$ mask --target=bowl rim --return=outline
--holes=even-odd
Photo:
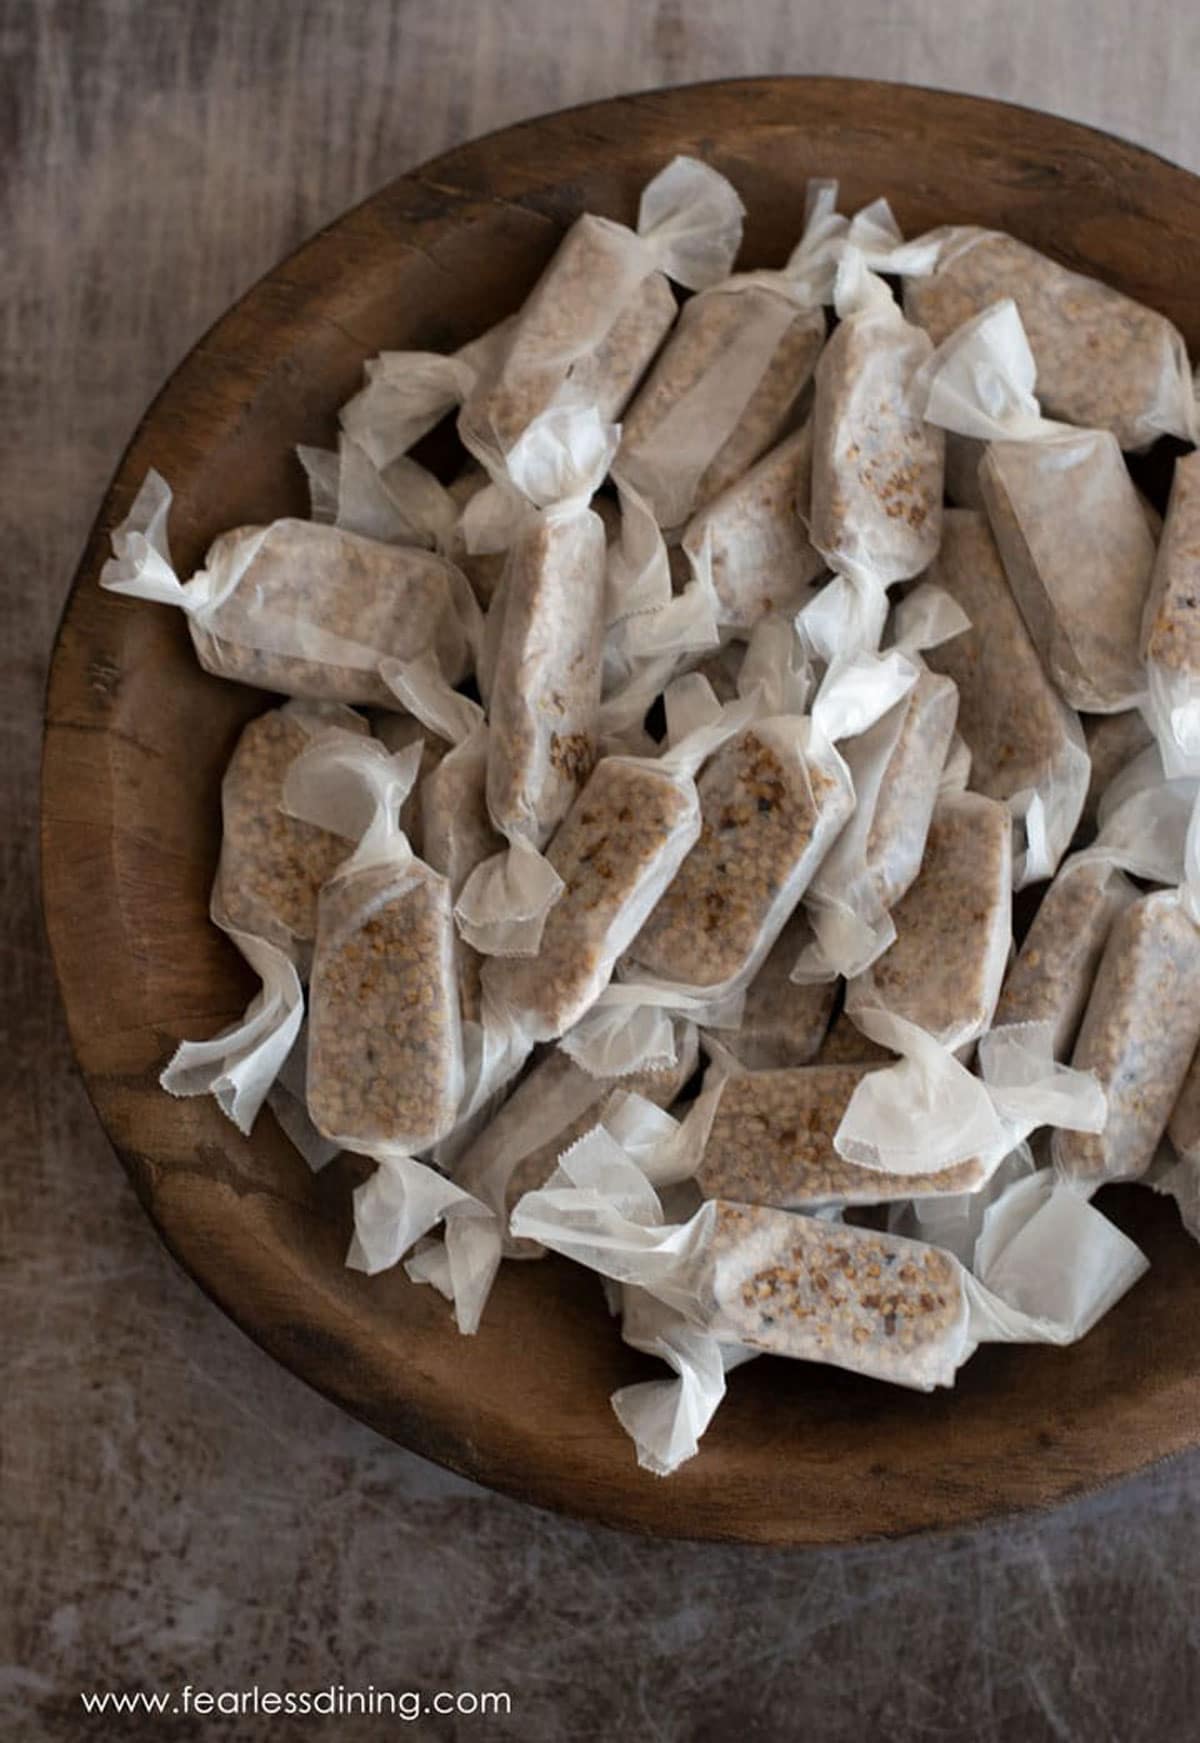
[[[938,88],[845,77],[763,76],[655,88],[568,107],[502,127],[453,147],[394,179],[318,230],[256,281],[204,332],[151,399],[113,472],[80,557],[57,625],[45,691],[39,821],[42,904],[51,957],[75,1056],[90,1101],[161,1240],[205,1294],[265,1351],[350,1414],[438,1464],[513,1497],[596,1523],[653,1536],[821,1547],[916,1535],[943,1535],[1057,1505],[1179,1455],[1200,1438],[1200,1374],[1188,1413],[1166,1407],[1177,1423],[1149,1452],[1140,1438],[1087,1473],[1059,1469],[1039,1493],[980,1494],[973,1502],[956,1495],[944,1518],[929,1517],[863,1532],[852,1519],[826,1530],[801,1519],[782,1532],[775,1520],[759,1532],[745,1522],[669,1506],[649,1515],[641,1506],[624,1510],[608,1491],[576,1485],[567,1495],[489,1464],[488,1455],[438,1424],[407,1417],[403,1438],[354,1387],[304,1369],[303,1353],[221,1273],[202,1261],[182,1226],[151,1190],[152,1164],[121,1132],[100,1083],[93,1037],[76,1018],[78,964],[69,942],[76,922],[54,870],[64,827],[75,821],[49,803],[69,785],[61,691],[69,679],[67,645],[85,590],[92,588],[107,550],[108,533],[124,514],[145,468],[139,453],[162,415],[203,372],[232,370],[229,355],[221,362],[221,337],[264,303],[285,271],[302,285],[298,314],[320,319],[316,303],[327,273],[351,270],[337,252],[359,216],[386,201],[401,213],[391,220],[403,245],[404,208],[436,197],[444,203],[443,223],[450,229],[474,201],[507,196],[484,192],[520,167],[523,143],[557,129],[585,135],[590,125],[625,114],[635,135],[640,115],[650,112],[666,128],[682,120],[694,135],[705,100],[762,102],[779,109],[885,110],[893,127],[902,112],[912,126],[926,123],[931,102],[942,122],[959,115],[1009,128],[1014,118],[1051,141],[1120,167],[1132,178],[1148,170],[1176,181],[1196,205],[1200,179],[1156,152],[1091,126],[1022,105]],[[633,1479],[653,1482],[637,1469],[627,1448]],[[250,387],[233,405],[252,403]]]

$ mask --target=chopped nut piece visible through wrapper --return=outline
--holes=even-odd
[[[979,481],[989,520],[1014,596],[1050,676],[1070,705],[1098,712],[1115,712],[1136,702],[1146,687],[1139,652],[1142,613],[1154,559],[1154,539],[1115,438],[1105,430],[1080,430],[1042,418],[1034,390],[1036,369],[1015,305],[1010,299],[997,303],[953,334],[921,370],[913,385],[914,404],[934,423],[989,442],[979,467]]]
[[[244,729],[224,774],[222,785],[222,847],[213,894],[214,911],[229,928],[263,938],[290,955],[303,975],[306,971],[316,928],[317,899],[321,888],[348,854],[345,839],[286,815],[280,807],[284,781],[289,764],[320,733],[334,727],[366,735],[367,722],[340,705],[293,702],[253,719]]]
[[[453,683],[469,670],[470,650],[458,604],[465,581],[440,555],[415,547],[382,544],[317,522],[283,519],[264,527],[243,527],[221,535],[208,550],[205,568],[182,585],[171,567],[165,527],[172,494],[158,473],[150,472],[125,522],[113,535],[114,554],[102,572],[101,583],[107,590],[178,606],[184,610],[200,664],[214,674],[274,691],[319,700],[387,706],[391,696],[376,670],[381,659],[433,655]]]
[[[1006,579],[1000,556],[984,516],[969,510],[946,511],[942,545],[926,577],[952,596],[970,619],[970,628],[927,651],[927,664],[953,680],[959,689],[958,729],[971,753],[971,788],[1007,804],[1021,825],[1023,844],[1014,868],[1017,888],[1052,875],[1077,826],[1089,777],[1089,764],[1079,721],[1051,686]]]
[[[1111,431],[1124,450],[1144,449],[1164,432],[1194,440],[1191,374],[1182,337],[1164,316],[1130,299],[1111,286],[1068,269],[1013,236],[974,227],[947,227],[926,237],[940,246],[933,272],[904,280],[905,313],[940,343],[998,299],[1010,297],[1016,305],[1036,363],[1040,396],[1048,415],[1085,428]]]

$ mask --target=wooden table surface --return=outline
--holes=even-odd
[[[1111,128],[1200,170],[1200,132],[1193,97],[1200,14],[1162,0],[1131,10],[1115,0],[740,0],[436,0],[0,0],[0,513],[3,517],[0,719],[0,1119],[6,1145],[1,1224],[4,1605],[0,1611],[0,1731],[16,1739],[310,1736],[318,1721],[84,1719],[79,1690],[357,1688],[507,1690],[508,1721],[428,1720],[413,1735],[712,1740],[726,1736],[921,1739],[1134,1739],[1195,1735],[1200,1692],[1193,1598],[1200,1575],[1200,1453],[1057,1513],[950,1539],[796,1555],[642,1542],[536,1513],[442,1473],[352,1423],[250,1345],[172,1265],[143,1216],[92,1114],[72,1065],[39,919],[34,845],[42,687],[54,627],[83,537],[117,457],[150,395],[192,342],[237,294],[307,234],[396,173],[457,141],[532,113],[625,90],[751,72],[829,72],[897,78],[1005,96]],[[385,1734],[389,1720],[363,1717],[323,1730],[351,1743]]]

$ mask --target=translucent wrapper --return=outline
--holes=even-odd
[[[1138,709],[1107,715],[1083,716],[1081,722],[1091,766],[1091,773],[1081,821],[1090,831],[1096,828],[1100,803],[1111,783],[1130,762],[1155,741],[1155,736]]]
[[[921,872],[891,914],[896,937],[883,954],[847,984],[846,1011],[856,1019],[863,1010],[883,1010],[913,1023],[949,1050],[965,1047],[988,1028],[995,1010],[1011,942],[1011,828],[1006,808],[973,792],[942,797],[933,812]]]
[[[621,443],[613,471],[643,496],[660,527],[675,528],[738,479],[783,431],[809,381],[826,335],[824,304],[831,299],[835,257],[834,244],[847,225],[835,212],[837,184],[810,182],[804,234],[783,270],[739,274],[701,291],[685,304],[667,341],[624,416]]]
[[[1005,803],[1012,812],[1017,833],[1014,845],[1014,881],[1017,889],[1052,875],[1078,826],[1090,775],[1089,759],[1079,719],[1053,689],[1006,578],[999,551],[984,517],[967,509],[945,512],[942,545],[927,578],[954,598],[970,621],[968,628],[927,651],[927,664],[953,680],[959,691],[958,729],[971,752],[971,786],[978,792]]]
[[[416,858],[399,825],[399,810],[415,781],[420,753],[416,745],[394,758],[374,742],[330,732],[292,764],[285,784],[284,805],[295,815],[359,841],[358,848],[321,892],[310,990],[307,1089],[309,1115],[320,1132],[346,1148],[378,1155],[383,1148],[406,1153],[424,1150],[448,1132],[456,1120],[464,1082],[451,901],[448,882]]]
[[[968,1269],[974,1268],[976,1246],[989,1210],[1015,1182],[1026,1180],[1037,1172],[1037,1164],[1029,1145],[1022,1141],[1007,1155],[981,1185],[963,1193],[929,1194],[911,1199],[894,1200],[889,1207],[887,1225],[891,1232],[936,1246],[952,1254]]]
[[[465,938],[484,954],[526,956],[536,952],[546,915],[562,888],[540,853],[586,780],[596,756],[603,669],[606,544],[604,524],[588,505],[614,451],[616,435],[590,407],[552,410],[531,424],[508,457],[507,478],[531,509],[510,546],[504,578],[488,619],[498,625],[488,683],[487,806],[493,825],[511,847],[476,867],[459,895],[455,914]]]
[[[303,990],[292,958],[266,939],[234,930],[214,917],[261,980],[261,988],[239,1021],[206,1042],[182,1042],[159,1077],[160,1086],[176,1098],[212,1094],[222,1112],[244,1133],[249,1133],[266,1096],[294,1044],[304,1018]]]
[[[394,756],[415,744],[421,747],[417,781],[400,810],[400,826],[417,856],[423,855],[423,828],[421,794],[424,783],[438,767],[447,751],[446,741],[404,708],[394,694],[391,710],[371,711],[372,735]],[[380,668],[382,676],[395,662],[383,661]],[[433,663],[422,660],[412,664],[423,668]]]
[[[368,724],[346,707],[292,701],[251,721],[243,730],[222,781],[222,845],[213,894],[214,909],[228,929],[262,937],[290,956],[304,976],[316,930],[318,892],[347,854],[344,839],[285,815],[281,807],[284,779],[290,763],[320,733],[334,727],[366,736]]]
[[[475,1332],[499,1262],[498,1228],[489,1210],[437,1171],[407,1154],[380,1148],[372,1152],[378,1166],[374,1174],[354,1191],[354,1235],[345,1261],[349,1267],[372,1275],[394,1266],[438,1225],[444,1223],[444,1237],[430,1256],[418,1251],[406,1266],[414,1280],[432,1283],[454,1303],[459,1331],[467,1335]]]
[[[918,659],[915,680],[904,696],[867,730],[846,741],[843,751],[855,797],[854,813],[810,882],[805,901],[816,942],[796,963],[796,979],[811,981],[859,974],[888,947],[895,935],[889,912],[918,875],[959,708],[956,687],[950,679],[932,673]],[[923,585],[896,611],[897,651],[909,656],[968,627],[963,613],[949,595]]]
[[[455,1170],[456,1181],[490,1207],[505,1228],[513,1205],[525,1192],[541,1188],[553,1173],[559,1156],[596,1124],[612,1092],[618,1088],[662,1108],[669,1107],[694,1071],[698,1060],[697,1032],[692,1024],[682,1020],[674,1025],[675,1060],[660,1069],[634,1074],[620,1080],[593,1077],[557,1048],[536,1062],[486,1128],[462,1157]],[[504,1237],[504,1255],[514,1258],[534,1258],[542,1253],[536,1246]]]
[[[978,475],[988,516],[1013,594],[1050,676],[1071,706],[1103,713],[1130,707],[1146,689],[1140,654],[1141,621],[1155,555],[1154,540],[1116,440],[1107,430],[1079,429],[1042,418],[1035,394],[1036,367],[1014,302],[1005,298],[955,332],[923,367],[913,385],[913,401],[933,423],[989,442]]]
[[[1049,1023],[1032,1023],[993,1029],[980,1038],[977,1053],[979,1076],[967,1070],[950,1049],[907,1020],[877,1008],[857,1012],[855,1022],[871,1037],[899,1056],[898,1062],[867,1074],[856,1087],[834,1139],[836,1152],[847,1159],[903,1177],[939,1170],[967,1160],[978,1160],[986,1179],[1019,1143],[1042,1125],[1091,1132],[1102,1130],[1106,1116],[1105,1096],[1094,1075],[1056,1062]]]
[[[852,576],[863,573],[882,586],[917,575],[931,562],[940,542],[945,441],[941,429],[928,424],[910,403],[911,380],[933,350],[928,335],[905,320],[884,280],[868,269],[867,256],[855,245],[844,250],[835,285],[835,305],[841,321],[821,354],[815,373],[810,537],[835,573]],[[892,253],[877,258],[879,271],[898,268],[909,253],[897,243]]]
[[[761,618],[773,612],[792,613],[808,602],[814,582],[826,572],[825,560],[809,540],[807,526],[811,493],[813,423],[809,420],[788,436],[692,517],[683,533],[682,546],[693,571],[707,574],[718,601],[718,622],[723,633],[747,637]]]
[[[1136,897],[1136,889],[1111,861],[1086,857],[1065,862],[1046,892],[1032,924],[1004,980],[995,1016],[998,1025],[1043,1021],[1050,1024],[1055,1058],[1065,1059],[1070,1056],[1097,969],[1114,922]]]
[[[1194,452],[1176,460],[1167,515],[1149,589],[1142,626],[1142,652],[1145,659],[1148,691],[1147,715],[1159,745],[1166,773],[1171,777],[1200,774],[1200,455]]]
[[[340,1145],[322,1135],[312,1123],[307,1111],[307,1024],[302,1024],[286,1060],[267,1093],[267,1103],[284,1133],[314,1173],[318,1172],[340,1153]]]
[[[596,404],[606,419],[618,417],[675,318],[676,305],[667,280],[699,291],[727,276],[741,241],[743,207],[731,185],[712,168],[690,157],[675,157],[642,191],[636,233],[620,223],[587,213],[575,221],[512,323],[498,358],[484,370],[460,413],[459,431],[469,450],[485,461],[502,458],[534,418],[556,403]]]
[[[470,460],[448,487],[448,492],[458,511],[458,518],[451,533],[445,553],[465,574],[480,605],[486,612],[500,587],[507,555],[504,551],[472,551],[468,548],[463,519],[471,502],[491,485],[485,468]]]
[[[614,755],[601,760],[548,847],[546,858],[563,884],[563,893],[548,914],[537,959],[493,959],[484,966],[482,985],[499,1024],[533,1042],[558,1039],[589,1010],[608,983],[617,960],[629,946],[701,832],[700,807],[694,775],[704,761],[748,722],[754,706],[740,701],[711,716],[659,758]]]
[[[1110,1115],[1103,1133],[1091,1135],[1057,1132],[1052,1150],[1057,1171],[1074,1183],[1092,1188],[1111,1180],[1138,1178],[1152,1162],[1200,1040],[1200,933],[1185,890],[1163,890],[1134,901],[1114,923],[1089,1000],[1073,1058],[1075,1067],[1094,1072],[1106,1090]]]
[[[513,1215],[513,1229],[619,1282],[640,1288],[719,1342],[829,1364],[922,1390],[952,1384],[958,1368],[985,1340],[1069,1343],[1084,1335],[1147,1268],[1141,1252],[1080,1196],[1041,1179],[1036,1194],[1023,1181],[996,1205],[977,1277],[950,1254],[900,1237],[764,1207],[711,1199],[686,1224],[666,1224],[654,1189],[608,1132],[599,1127],[562,1159],[549,1187],[522,1200]]]
[[[471,651],[458,604],[467,583],[442,557],[420,548],[382,544],[317,522],[283,519],[264,527],[243,527],[223,534],[209,547],[204,568],[182,584],[171,565],[165,528],[172,494],[162,478],[151,470],[123,525],[112,536],[114,556],[104,565],[100,584],[110,591],[183,608],[201,666],[214,674],[276,692],[319,700],[387,706],[391,696],[376,670],[382,658],[410,659],[430,653],[453,682],[471,667]]]
[[[1011,235],[972,227],[948,227],[926,238],[940,245],[933,273],[904,280],[905,312],[939,344],[999,298],[1011,298],[1019,311],[1037,367],[1040,395],[1049,415],[1085,428],[1109,430],[1124,450],[1141,450],[1165,432],[1194,441],[1193,385],[1183,338],[1165,317],[1125,296],[1111,286],[1069,270]]]
[[[418,788],[421,849],[425,863],[447,880],[452,896],[457,897],[474,869],[504,847],[492,825],[485,800],[489,729],[480,706],[450,689],[432,664],[426,661],[402,666],[385,662],[382,671],[398,699],[411,709],[424,728],[452,746],[422,777]],[[461,936],[456,941],[460,1006],[464,1021],[479,1022],[481,958]]]
[[[821,1043],[813,1062],[822,1065],[892,1063],[896,1056],[890,1048],[873,1040],[859,1029],[844,1010],[838,1014]],[[835,991],[839,983],[814,983],[834,986]],[[804,991],[810,990],[802,985],[795,990]]]
[[[363,448],[342,431],[336,453],[300,445],[295,449],[309,482],[312,519],[378,541],[444,549],[452,539],[460,510],[451,495],[426,468],[402,454],[381,471]]]
[[[701,837],[635,940],[622,979],[694,998],[724,1000],[745,991],[779,935],[822,858],[851,813],[854,798],[846,767],[833,742],[884,708],[913,681],[908,661],[860,658],[830,672],[808,718],[800,714],[807,688],[806,676],[793,689],[782,670],[769,669],[788,660],[794,637],[787,626],[769,621],[760,626],[738,679],[744,696],[756,701],[761,715],[711,759],[698,782],[702,813]],[[781,703],[796,712],[776,713]]]
[[[981,1159],[971,1157],[939,1170],[907,1175],[899,1188],[895,1173],[843,1159],[833,1141],[858,1084],[874,1067],[858,1063],[730,1073],[711,1070],[695,1114],[685,1122],[679,1152],[681,1178],[685,1167],[704,1197],[811,1212],[825,1206],[875,1205],[895,1199],[900,1191],[914,1198],[937,1193],[964,1193],[981,1185],[988,1171]]]
[[[814,944],[814,937],[805,912],[798,908],[787,922],[746,991],[740,1026],[734,1031],[722,1031],[719,1038],[726,1051],[748,1070],[762,1071],[808,1064],[816,1055],[826,1035],[839,987],[834,979],[797,986],[790,977],[797,960]]]
[[[365,363],[365,386],[341,408],[340,421],[346,436],[369,458],[377,474],[388,475],[389,468],[452,411],[460,407],[480,377],[494,366],[509,336],[512,323],[507,319],[449,355],[426,352],[384,352]]]

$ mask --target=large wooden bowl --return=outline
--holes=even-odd
[[[192,1276],[270,1353],[384,1435],[487,1484],[543,1505],[654,1533],[804,1545],[954,1526],[1073,1495],[1191,1445],[1200,1429],[1200,1258],[1168,1208],[1144,1193],[1113,1194],[1111,1208],[1152,1256],[1150,1276],[1075,1349],[985,1348],[952,1392],[926,1398],[818,1367],[763,1360],[740,1372],[699,1456],[667,1482],[642,1473],[607,1401],[616,1385],[660,1369],[622,1347],[592,1278],[558,1261],[504,1267],[479,1336],[460,1339],[440,1297],[394,1273],[370,1281],[342,1266],[351,1221],[345,1163],[314,1179],[267,1114],[245,1141],[209,1101],[170,1101],[155,1078],[178,1039],[213,1033],[237,1014],[251,989],[239,959],[206,919],[219,835],[218,780],[242,724],[263,706],[262,695],[201,673],[179,613],[100,594],[96,581],[109,538],[151,464],[173,483],[172,548],[186,570],[222,528],[305,510],[295,442],[326,443],[367,356],[385,347],[452,348],[517,306],[575,214],[586,208],[631,221],[641,184],[676,151],[699,153],[733,178],[750,210],[742,261],[775,266],[795,238],[807,176],[838,176],[848,209],[885,192],[907,233],[944,221],[999,225],[1165,311],[1200,351],[1200,182],[1148,153],[1080,126],[990,101],[853,80],[738,81],[609,101],[524,124],[457,150],[398,180],[310,242],[253,289],[198,345],[150,409],[125,456],[91,535],[61,627],[48,694],[43,817],[44,898],[74,1048],[101,1119],[163,1239]]]

